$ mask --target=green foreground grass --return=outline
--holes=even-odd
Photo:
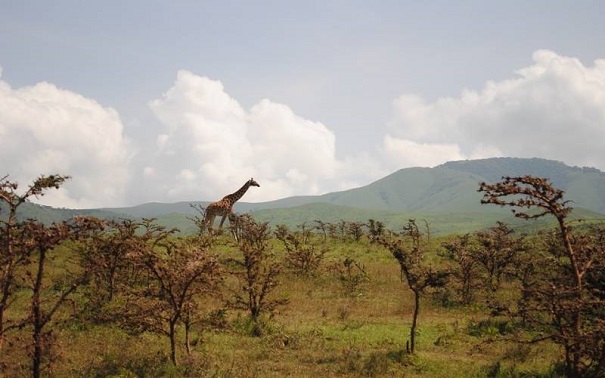
[[[363,240],[359,243],[332,241],[317,274],[305,278],[284,270],[273,296],[288,298],[289,302],[270,319],[264,319],[266,326],[262,337],[252,336],[244,313],[225,309],[222,327],[212,326],[205,322],[198,323],[194,329],[192,354],[187,356],[183,344],[179,346],[179,367],[173,367],[168,356],[168,339],[152,334],[130,335],[112,326],[92,325],[69,320],[54,327],[53,336],[55,340],[51,363],[46,372],[49,376],[66,377],[154,377],[158,376],[227,377],[401,376],[416,377],[553,376],[552,367],[560,354],[554,345],[547,343],[521,346],[503,337],[493,339],[493,328],[487,328],[482,332],[469,332],[470,326],[485,321],[489,322],[489,316],[480,308],[444,307],[427,295],[423,300],[419,320],[416,352],[413,356],[405,353],[413,307],[412,294],[400,279],[399,265],[388,251]],[[346,292],[330,266],[341,263],[345,257],[354,259],[363,267],[369,279],[360,285],[355,295]],[[6,346],[1,359],[6,368],[0,376],[28,376],[29,360],[24,348]],[[219,250],[223,261],[239,255],[235,246],[225,235]],[[221,301],[209,300],[204,311],[209,314],[225,307]],[[276,241],[275,248],[279,259],[281,249]],[[224,295],[229,296],[227,281]],[[20,340],[27,342],[24,333]]]

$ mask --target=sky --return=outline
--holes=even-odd
[[[605,7],[605,2],[581,0],[487,1],[342,1],[338,0],[272,1],[134,1],[0,0],[0,176],[18,182],[23,190],[39,175],[60,174],[72,176],[67,183],[36,201],[55,207],[82,208],[131,206],[148,202],[213,201],[237,190],[252,176],[261,186],[250,189],[241,201],[262,202],[297,195],[315,195],[363,186],[405,167],[434,167],[447,161],[496,157],[537,157],[605,170]]]

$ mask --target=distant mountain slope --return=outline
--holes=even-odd
[[[331,193],[315,197],[305,197],[308,203],[316,202],[370,209],[428,212],[443,211],[471,211],[486,212],[488,207],[480,205],[481,194],[477,190],[480,182],[497,182],[504,176],[515,176],[530,175],[549,178],[556,187],[566,191],[566,198],[574,202],[573,206],[584,208],[601,213],[605,213],[605,173],[593,168],[570,167],[562,163],[544,159],[493,158],[489,159],[451,162],[432,168],[405,168],[366,186],[345,191]],[[283,204],[288,204],[284,199]],[[258,204],[261,209],[263,204]]]
[[[405,168],[363,187],[316,196],[300,196],[259,203],[237,202],[236,211],[241,212],[289,208],[314,203],[321,203],[372,210],[427,212],[477,212],[482,213],[494,208],[480,205],[481,194],[477,190],[480,182],[497,182],[504,176],[515,176],[530,175],[549,178],[556,187],[566,191],[566,198],[573,201],[573,206],[587,209],[596,212],[605,213],[605,173],[593,168],[571,167],[556,161],[535,158],[531,159],[515,158],[492,158],[488,159],[449,162],[433,168]],[[195,214],[188,201],[171,204],[150,203],[129,208],[113,209],[102,209],[139,217],[155,217],[160,215],[174,213]],[[204,206],[208,202],[194,202]]]
[[[583,167],[574,167],[568,166],[561,162],[536,158],[531,159],[511,158],[494,158],[479,160],[449,162],[439,166],[459,171],[473,174],[483,178],[487,182],[497,182],[504,176],[516,176],[529,175],[548,178],[555,187],[565,191],[565,198],[574,202],[572,206],[582,208],[601,213],[605,213],[605,173],[595,168]]]
[[[477,192],[480,182],[497,182],[504,176],[515,176],[530,175],[549,178],[556,187],[566,191],[565,198],[572,201],[578,213],[596,218],[605,213],[605,173],[593,168],[570,167],[560,162],[542,159],[500,158],[449,162],[433,168],[406,168],[393,173],[366,186],[317,196],[300,196],[259,203],[238,202],[235,207],[236,213],[253,212],[258,219],[275,224],[280,223],[294,225],[319,219],[323,221],[344,220],[366,220],[372,218],[391,224],[406,221],[408,217],[416,217],[428,220],[444,230],[453,230],[457,227],[461,230],[486,224],[511,214],[508,210],[480,204],[481,193]],[[201,202],[150,203],[132,207],[83,210],[54,209],[46,207],[27,206],[27,217],[38,217],[47,222],[67,218],[71,216],[89,214],[105,218],[133,217],[138,218],[158,218],[167,224],[189,231],[193,223],[188,219],[197,213],[191,204],[208,205]]]
[[[334,204],[372,209],[380,209],[394,211],[447,211],[462,210],[469,211],[478,208],[480,197],[477,192],[478,183],[482,178],[469,174],[465,174],[445,168],[438,167],[436,168],[410,168],[400,170],[367,186],[346,191],[327,194],[320,197],[322,201]]]
[[[121,216],[115,212],[98,209],[83,209],[79,210],[60,208],[52,208],[54,207],[40,205],[29,202],[26,202],[20,206],[17,215],[19,220],[35,219],[45,224],[49,224],[54,222],[58,222],[72,218],[76,216],[93,216],[104,219],[113,219],[118,218]],[[8,213],[8,207],[1,203],[0,204],[0,219],[5,220]],[[122,217],[131,217],[125,213]]]
[[[529,159],[517,158],[492,158],[488,159],[459,161],[448,162],[438,167],[443,167],[462,172],[471,173],[492,182],[500,180],[504,176],[513,176],[530,175],[549,178],[554,185],[559,188],[564,190],[568,189],[570,183],[577,180],[583,181],[585,179],[596,182],[605,179],[605,173],[595,168],[581,167],[574,167],[568,166],[561,162],[536,158]]]

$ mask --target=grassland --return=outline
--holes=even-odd
[[[520,346],[506,339],[511,335],[502,334],[496,322],[507,320],[490,318],[481,306],[463,307],[447,306],[427,295],[422,302],[415,355],[405,353],[413,307],[412,294],[401,280],[399,266],[388,250],[370,243],[365,237],[360,242],[329,240],[323,245],[328,249],[316,274],[301,276],[285,268],[279,278],[279,284],[272,293],[273,298],[288,298],[288,304],[279,308],[272,317],[263,319],[264,331],[261,337],[251,335],[249,323],[245,314],[225,307],[223,301],[216,298],[208,299],[201,313],[204,319],[195,325],[192,352],[188,357],[182,345],[178,346],[179,367],[173,366],[168,357],[169,346],[167,338],[148,333],[132,335],[114,326],[78,321],[78,299],[64,309],[63,320],[53,326],[52,359],[46,369],[48,376],[65,377],[151,377],[162,376],[185,377],[276,377],[287,376],[306,377],[329,376],[354,377],[360,376],[451,377],[524,376],[552,376],[553,364],[560,356],[559,351],[550,343]],[[11,344],[5,349],[1,358],[4,368],[0,376],[28,376],[29,360],[23,346],[27,344],[27,335],[23,329],[10,335]],[[354,293],[346,289],[336,269],[345,258],[356,260],[365,272],[368,279],[356,283]],[[230,237],[222,236],[214,248],[226,268],[230,259],[239,257],[237,246]],[[237,282],[228,277],[222,289],[222,297],[227,298]],[[271,240],[278,262],[284,259],[284,251],[278,240]],[[436,238],[432,242],[436,249],[445,238]],[[55,260],[53,269],[61,269],[61,262]],[[439,265],[439,258],[432,254],[431,260]]]

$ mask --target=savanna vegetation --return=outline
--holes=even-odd
[[[42,176],[24,190],[4,176],[0,182],[0,376],[123,377],[381,376],[480,377],[528,376],[537,377],[601,377],[605,375],[605,231],[603,223],[569,220],[571,209],[562,192],[545,179],[528,176],[503,178],[500,182],[479,184],[484,204],[510,207],[519,219],[552,218],[553,226],[527,234],[502,222],[477,232],[445,236],[431,234],[431,224],[423,219],[410,219],[398,229],[389,229],[379,220],[326,222],[319,219],[293,228],[282,225],[273,228],[247,214],[233,216],[222,234],[210,235],[200,232],[187,236],[159,225],[152,219],[103,220],[91,217],[79,217],[50,225],[17,216],[19,207],[30,199],[62,185],[68,176]]]

